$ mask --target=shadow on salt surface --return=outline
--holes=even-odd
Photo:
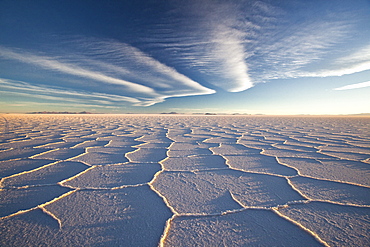
[[[166,148],[166,149],[173,143],[144,143],[140,144],[133,146],[131,147],[138,148]]]
[[[354,185],[337,182],[319,180],[311,178],[299,177],[290,178],[291,183],[303,194],[309,198],[315,200],[322,200],[342,203],[347,204],[366,205],[370,205],[370,188],[363,187]]]
[[[50,145],[52,144],[61,141],[58,139],[29,139],[31,140],[19,141],[7,143],[1,143],[0,146],[0,150],[2,149],[15,148],[19,149],[26,148],[32,148],[36,146],[46,145]]]
[[[296,146],[298,148],[312,148],[316,147],[318,148],[323,147],[325,146],[320,146],[316,144],[318,143],[312,144],[314,143],[307,143],[303,141],[299,141],[295,138],[293,138],[288,140],[287,141],[283,143],[285,144],[280,144],[283,145]],[[316,150],[317,152],[317,149]]]
[[[21,133],[7,132],[9,133],[5,133],[0,136],[0,142],[5,143],[17,141],[29,140],[33,140],[30,138],[26,136],[28,135]]]
[[[65,161],[47,166],[41,169],[11,177],[3,179],[2,184],[3,187],[19,187],[33,185],[42,185],[55,184],[63,180],[73,176],[87,169],[87,166],[78,162]]]
[[[112,188],[121,186],[126,185],[131,185],[147,183],[151,181],[155,173],[161,170],[161,166],[159,164],[155,164],[125,163],[126,164],[114,165],[97,166],[90,169],[86,172],[78,176],[71,180],[64,182],[63,185],[71,186],[75,188]]]
[[[347,141],[348,144],[356,147],[365,148],[367,149],[370,148],[370,143],[366,140],[350,140],[352,141]]]
[[[320,153],[314,152],[307,152],[292,150],[283,149],[273,148],[269,148],[271,149],[266,149],[261,152],[265,155],[280,157],[292,157],[299,158],[318,159],[332,159],[332,157]]]
[[[295,201],[304,199],[288,185],[287,181],[283,178],[260,174],[250,174],[243,172],[232,170],[215,170],[213,171],[200,171],[195,173],[189,172],[163,172],[159,174],[152,184],[156,190],[166,198],[171,206],[180,214],[213,214],[235,209],[241,209],[240,205],[233,198],[233,197],[245,207],[270,207],[278,205],[283,205],[290,201]]]
[[[252,148],[257,150],[262,151],[262,149],[267,149],[272,148],[271,143],[261,142],[263,141],[244,140],[242,139],[238,141],[238,144],[241,144],[249,148]]]
[[[204,141],[206,143],[235,143],[237,142],[237,138],[235,137],[236,138],[222,137],[212,137]]]
[[[330,151],[342,153],[342,152],[347,153],[367,154],[370,155],[370,149],[368,148],[355,146],[348,144],[344,144],[346,145],[341,144],[339,147],[339,145],[333,146],[321,146],[317,147],[319,148],[324,152]]]
[[[157,163],[167,157],[167,149],[165,148],[155,148],[151,149],[147,148],[141,148],[133,152],[129,153],[128,152],[125,156],[131,161],[129,162],[146,163]]]
[[[1,200],[0,207],[0,218],[17,212],[21,210],[24,210],[32,208],[49,201],[61,195],[70,191],[70,189],[62,187],[56,185],[54,186],[34,187],[19,189],[4,189],[0,190],[0,196]]]
[[[346,159],[350,160],[361,161],[366,160],[370,158],[370,154],[363,154],[347,152],[343,152],[327,151],[320,151],[320,153],[325,154],[325,155],[337,158]]]
[[[182,151],[192,149],[199,149],[197,148],[204,149],[209,149],[213,147],[217,147],[220,145],[218,144],[212,143],[208,143],[186,142],[173,142],[169,148],[170,150],[175,151]]]
[[[128,146],[125,146],[121,147],[90,147],[86,149],[87,151],[85,152],[90,153],[99,153],[116,154],[124,154],[128,152],[130,152],[135,150],[137,149]]]
[[[193,149],[181,150],[174,150],[170,149],[167,154],[169,158],[170,157],[186,157],[194,155],[213,155],[213,154],[209,149],[203,148],[191,148]]]
[[[51,217],[45,214],[40,214],[40,210],[35,210],[0,221],[1,236],[0,241],[5,246],[118,246],[157,246],[164,229],[166,221],[172,214],[161,198],[147,186],[142,186],[138,187],[113,190],[87,191],[78,191],[60,199],[44,207],[62,222],[62,229],[55,229],[57,221]]]
[[[344,160],[322,160],[318,161],[312,159],[279,157],[278,160],[284,164],[294,168],[298,169],[300,174],[306,176],[321,179],[351,183],[368,186],[370,186],[370,166],[367,164],[361,162]]]
[[[138,137],[117,136],[108,136],[106,137],[99,137],[98,140],[101,141],[109,141],[109,144],[106,145],[106,147],[129,147],[143,143],[142,141],[138,141],[134,140]]]
[[[170,137],[172,141],[177,142],[193,143],[197,143],[202,142],[211,137],[209,136],[200,136],[192,135],[194,136],[187,135],[185,136],[169,136],[169,139]]]
[[[317,152],[318,150],[318,149],[311,147],[307,147],[299,145],[285,144],[274,144],[273,147],[280,149],[284,149],[289,150],[307,152]]]
[[[82,136],[69,136],[67,135],[62,138],[66,143],[82,143],[88,141],[93,141],[96,139],[94,138],[89,138]]]
[[[0,145],[0,154],[1,156],[1,152],[12,150],[12,148],[8,147],[10,148],[8,148],[4,146],[2,148]]]
[[[351,206],[333,205],[335,204],[316,202],[310,202],[312,203],[305,204],[293,205],[287,208],[279,209],[279,212],[298,222],[315,233],[323,240],[332,246],[369,246],[370,241],[369,236],[370,208],[364,208]]]
[[[43,159],[60,160],[64,160],[84,153],[85,151],[83,148],[79,149],[71,149],[67,148],[69,149],[61,149],[53,150],[49,152],[33,156],[34,158]]]
[[[45,148],[49,149],[64,148],[70,148],[79,144],[83,143],[83,140],[79,139],[78,141],[59,141],[54,143],[50,143],[43,145],[36,146],[35,148]]]
[[[90,141],[85,141],[74,146],[72,147],[75,148],[83,148],[94,147],[98,147],[106,145],[110,142],[108,141],[104,141],[88,140]]]
[[[260,152],[260,150],[255,149],[246,147],[242,145],[238,144],[228,144],[220,143],[220,146],[218,147],[209,148],[216,154],[222,155],[233,154],[259,154]]]
[[[171,223],[171,227],[164,245],[173,246],[304,246],[322,246],[310,235],[295,225],[281,218],[272,212],[267,210],[246,210],[241,212],[217,216],[196,217],[186,216],[176,217]]]
[[[84,162],[92,166],[95,165],[104,165],[111,164],[124,163],[130,161],[125,157],[125,153],[134,150],[133,148],[129,147],[118,148],[104,147],[103,148],[99,147],[91,147],[93,148],[88,148],[86,153],[83,154],[71,159],[71,160]]]
[[[29,212],[17,215],[10,218],[6,219],[0,221],[0,235],[2,236],[0,239],[0,246],[53,246],[53,243],[50,238],[57,235],[59,230],[59,226],[57,221],[45,213],[40,209],[36,209]],[[54,242],[54,246],[61,245]]]
[[[15,163],[13,160],[0,162],[0,178],[6,177],[9,176],[26,171],[32,170],[34,169],[45,165],[53,162],[55,162],[51,160],[37,159],[24,159],[20,160],[17,160]]]
[[[196,143],[175,142],[173,143],[172,143],[167,154],[169,158],[170,157],[185,157],[195,155],[213,155],[213,153],[210,149],[211,147],[215,147],[219,145],[218,144]]]
[[[179,157],[170,157],[166,159],[161,162],[165,170],[180,171],[189,170],[187,171],[217,168],[227,168],[229,167],[225,164],[226,160],[220,156],[216,155],[206,155],[202,156]]]
[[[273,136],[263,135],[265,141],[270,141],[276,143],[281,143],[285,142],[288,138],[289,137],[283,136],[277,136],[271,135]]]
[[[50,151],[48,149],[44,149],[38,148],[39,149],[29,148],[26,148],[22,149],[13,149],[0,152],[0,161],[4,161],[14,159],[27,158],[34,155],[40,154],[46,151]]]
[[[163,135],[146,135],[135,140],[137,140],[137,141],[153,143],[172,143],[173,141],[165,136],[165,133],[161,134]]]
[[[227,160],[227,164],[231,167],[236,169],[240,169],[244,171],[252,172],[265,173],[280,175],[287,176],[292,176],[297,175],[297,171],[295,169],[287,167],[278,163],[275,157],[267,156],[259,154],[249,154],[245,155],[222,155]]]

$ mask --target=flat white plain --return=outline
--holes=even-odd
[[[370,118],[363,117],[251,116],[140,115],[18,115],[6,114],[1,117],[0,168],[1,183],[0,222],[0,246],[260,246],[369,246],[370,212]]]

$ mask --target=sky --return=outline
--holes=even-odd
[[[41,111],[86,111],[100,113],[152,113],[173,112],[184,113],[297,114],[349,114],[370,113],[370,0],[283,0],[152,0],[92,1],[82,0],[44,1],[0,0],[0,113],[19,113]]]

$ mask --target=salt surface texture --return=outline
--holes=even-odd
[[[0,143],[0,237],[0,246],[304,246],[370,246],[370,118],[361,117],[306,117],[145,115],[3,115],[0,119],[1,138]]]

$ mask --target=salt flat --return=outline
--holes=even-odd
[[[0,246],[370,246],[370,117],[329,117],[215,116],[165,115],[19,115],[5,114],[0,119],[1,138],[0,143],[0,237]]]

